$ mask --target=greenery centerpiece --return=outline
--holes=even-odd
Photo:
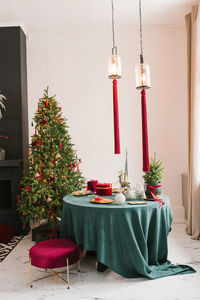
[[[145,174],[143,177],[146,185],[146,189],[145,193],[147,198],[153,198],[152,193],[156,196],[161,195],[161,189],[162,185],[161,182],[163,175],[164,168],[163,166],[163,162],[159,159],[156,158],[156,154],[154,154],[154,157],[150,158],[150,171],[145,173]]]

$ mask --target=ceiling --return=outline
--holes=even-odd
[[[0,26],[8,26],[21,25],[26,32],[55,32],[60,31],[83,30],[109,29],[111,25],[111,0],[27,0],[0,0]],[[184,15],[189,11],[192,0],[142,0],[142,10],[143,24],[146,25],[184,24]],[[130,27],[138,25],[138,0],[114,0],[115,18],[116,27]]]

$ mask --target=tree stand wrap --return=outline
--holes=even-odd
[[[115,78],[113,81],[113,104],[114,122],[114,136],[115,150],[115,154],[120,154],[120,142],[119,125],[119,119],[118,102],[118,98],[117,85],[117,81]]]
[[[144,89],[141,92],[141,99],[142,117],[142,136],[143,154],[143,170],[144,172],[148,172],[150,171],[149,160],[148,141],[148,137],[147,120],[146,102],[146,93]]]

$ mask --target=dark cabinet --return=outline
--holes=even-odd
[[[0,162],[0,221],[6,224],[13,226],[20,232],[21,230],[21,226],[16,209],[16,197],[19,192],[19,187],[20,181],[23,171],[24,162],[28,154],[28,118],[27,95],[27,76],[26,53],[26,36],[20,27],[0,27],[0,90],[2,94],[6,96],[7,100],[5,101],[6,109],[3,113],[3,117],[0,121],[0,135],[8,136],[8,139],[0,138],[0,147],[3,147],[6,151],[6,160]]]

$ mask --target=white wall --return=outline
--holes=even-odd
[[[125,149],[128,148],[129,178],[131,182],[143,182],[142,175],[142,154],[140,94],[135,88],[134,66],[139,62],[139,46],[138,29],[117,30],[117,39],[118,51],[121,56],[123,76],[119,82],[119,107],[120,117],[121,155],[114,155],[113,132],[112,81],[107,78],[107,61],[111,51],[111,33],[104,31],[93,31],[53,33],[34,33],[30,34],[27,41],[28,59],[29,120],[30,124],[37,107],[37,100],[43,93],[44,88],[49,85],[51,95],[56,94],[58,100],[62,107],[64,116],[68,119],[69,130],[79,155],[83,161],[81,168],[87,179],[97,179],[103,182],[117,182],[118,171],[125,166]],[[187,98],[186,75],[186,53],[185,31],[184,27],[169,27],[144,27],[144,59],[150,64],[152,88],[147,93],[149,143],[150,155],[156,152],[158,157],[164,161],[165,173],[163,181],[164,192],[170,196],[173,205],[179,205],[181,201],[181,174],[187,170]],[[34,130],[30,127],[30,133]]]

